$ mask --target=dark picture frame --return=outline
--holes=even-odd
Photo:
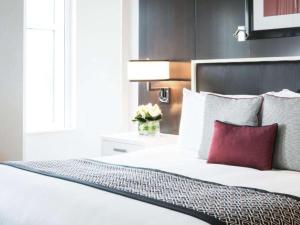
[[[245,0],[245,15],[246,29],[248,36],[248,40],[257,39],[278,38],[289,37],[300,36],[300,27],[288,28],[275,29],[267,30],[254,30],[253,8],[253,0]]]

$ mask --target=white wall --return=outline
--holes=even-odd
[[[139,58],[139,0],[127,0],[123,2],[123,39],[122,43],[123,55],[123,73],[124,85],[127,89],[127,103],[126,107],[128,108],[128,117],[123,119],[126,121],[127,119],[128,130],[133,131],[136,127],[131,120],[138,105],[138,83],[130,82],[127,81],[127,62],[130,60]]]
[[[23,131],[23,118],[22,114],[23,96],[23,50],[23,1],[17,0],[1,0],[0,3],[0,107],[1,105],[0,114],[0,160],[22,160]]]
[[[132,22],[131,16],[134,10],[134,23],[138,24],[136,11],[139,8],[130,4],[137,4],[138,0],[123,1],[121,0],[77,0],[77,98],[76,129],[71,131],[39,134],[30,134],[26,135],[25,144],[25,160],[57,159],[81,157],[98,157],[100,154],[100,134],[127,131],[130,123],[131,108],[136,107],[137,103],[136,84],[132,89],[132,85],[128,83],[126,75],[126,62],[132,55],[130,44],[132,44],[132,32],[127,30]],[[138,42],[134,41],[134,45],[138,47]],[[136,30],[133,37],[136,38]],[[122,21],[125,21],[123,26]]]

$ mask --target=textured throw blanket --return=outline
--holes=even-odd
[[[211,224],[248,225],[270,224],[275,225],[281,225],[285,224],[296,225],[300,225],[300,198],[292,196],[248,188],[228,186],[199,180],[158,170],[110,164],[97,161],[81,159],[81,160],[52,161],[36,162],[7,162],[3,164],[28,171],[85,185],[145,202],[187,214],[198,218]]]

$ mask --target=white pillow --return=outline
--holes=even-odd
[[[200,138],[203,136],[199,132],[203,129],[200,129],[203,123],[203,119],[205,98],[206,94],[204,93],[198,93],[194,92],[184,89],[183,92],[183,96],[182,109],[180,125],[178,142],[180,146],[193,151],[198,152],[200,145]]]
[[[186,149],[198,152],[200,148],[202,134],[201,131],[205,129],[202,129],[204,117],[204,107],[207,94],[213,94],[219,96],[234,98],[247,98],[258,97],[253,95],[224,95],[216,94],[208,92],[201,92],[199,93],[191,91],[187,89],[183,89],[183,98],[181,118],[180,124],[178,144],[182,147]]]
[[[291,98],[296,97],[300,97],[300,94],[287,89],[283,89],[282,91],[278,92],[270,92],[266,93],[266,94],[279,97],[289,97]]]

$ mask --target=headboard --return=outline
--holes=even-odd
[[[251,58],[229,59],[207,60],[192,60],[192,89],[195,91],[205,91],[223,94],[247,94],[255,95],[265,93],[271,91],[279,91],[283,89],[289,89],[298,93],[300,89],[300,57],[274,57],[272,58]]]

